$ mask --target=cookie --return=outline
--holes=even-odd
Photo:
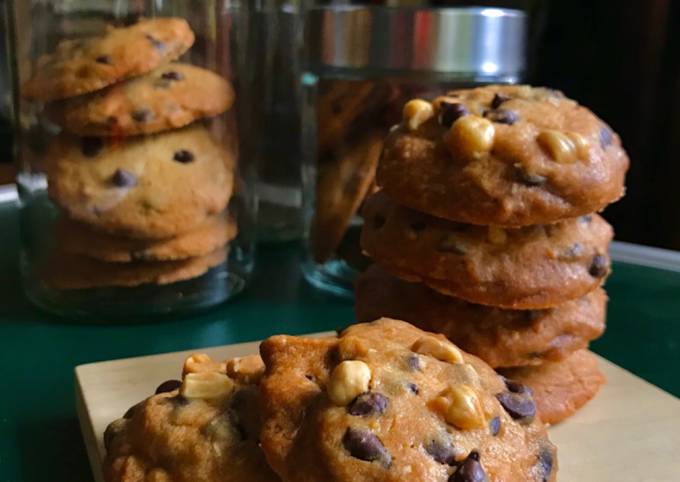
[[[206,255],[222,247],[235,237],[237,230],[235,221],[227,215],[219,215],[210,217],[193,231],[181,234],[173,238],[154,240],[143,240],[113,236],[99,232],[82,223],[71,220],[64,216],[60,217],[55,227],[56,237],[59,245],[66,253],[88,257],[109,262],[160,261],[177,260]]]
[[[598,215],[568,219],[552,225],[540,225],[511,229],[461,224],[429,216],[398,205],[385,194],[383,190],[368,198],[362,211],[365,219],[361,242],[363,250],[379,264],[402,279],[421,282],[440,292],[474,303],[513,309],[528,309],[547,308],[581,297],[601,284],[609,272],[610,260],[606,250],[613,235],[611,226]]]
[[[344,147],[319,160],[314,217],[312,221],[310,236],[311,249],[316,262],[324,262],[331,258],[338,247],[352,219],[372,185],[383,145],[383,136],[379,131],[375,130],[354,141],[353,145]]]
[[[274,482],[279,480],[269,469],[258,446],[259,420],[259,397],[256,380],[249,379],[263,371],[262,360],[239,359],[218,363],[203,355],[193,355],[187,360],[182,381],[170,380],[161,384],[154,395],[134,406],[121,418],[110,424],[103,435],[107,453],[104,463],[104,471],[107,482],[171,481],[176,482],[200,481],[205,482]],[[241,373],[227,373],[227,368],[242,364],[246,360],[251,366],[244,379]]]
[[[45,55],[38,59],[32,76],[22,87],[21,94],[29,100],[49,101],[77,96],[99,90],[119,81],[146,73],[165,63],[176,59],[189,49],[194,41],[194,34],[186,21],[179,18],[141,19],[137,24],[122,28],[109,28],[99,36],[75,40],[66,40],[59,43],[53,53]]]
[[[424,330],[443,334],[460,348],[481,358],[493,368],[537,365],[547,361],[561,361],[577,350],[586,348],[589,342],[601,336],[605,328],[605,317],[607,297],[603,289],[597,289],[581,298],[567,302],[554,308],[539,310],[507,310],[469,303],[456,298],[443,295],[421,284],[404,281],[390,275],[377,265],[373,265],[357,279],[355,293],[355,311],[358,322],[369,321],[385,316],[407,321]]]
[[[547,362],[537,367],[524,367],[498,370],[509,379],[526,385],[532,389],[540,417],[544,422],[552,424],[559,423],[572,415],[596,395],[600,388],[607,380],[598,367],[598,361],[596,356],[587,350],[581,350],[576,352],[567,359],[561,362]]]
[[[224,211],[232,192],[234,160],[226,150],[214,141],[203,126],[193,126],[184,129],[120,142],[106,142],[99,138],[78,138],[66,135],[59,135],[49,148],[46,161],[49,196],[73,218],[115,235],[147,239],[163,239],[193,230],[206,221],[208,217]]]
[[[618,137],[605,123],[584,107],[553,90],[523,86],[491,86],[455,91],[433,102],[413,101],[406,104],[404,122],[387,138],[384,154],[377,173],[378,184],[399,203],[434,216],[464,223],[512,227],[548,223],[599,211],[624,194],[624,177],[630,163]]]
[[[133,287],[148,284],[164,285],[195,278],[204,274],[210,269],[219,265],[225,261],[227,253],[227,248],[221,248],[209,254],[180,260],[168,261],[126,263],[109,263],[83,256],[71,255],[60,251],[56,251],[45,269],[44,279],[47,284],[57,289],[68,290],[110,287]]]
[[[159,68],[143,76],[118,83],[98,92],[61,101],[50,106],[50,117],[64,129],[79,136],[118,137],[153,133],[182,127],[198,119],[219,115],[232,106],[234,99],[234,92],[229,82],[213,72],[189,64],[173,63]]]
[[[534,417],[535,407],[530,395],[520,386],[509,387],[480,359],[462,352],[442,336],[426,333],[402,321],[382,319],[369,324],[354,325],[335,337],[319,339],[276,335],[262,343],[260,350],[267,369],[260,383],[262,398],[262,421],[261,443],[269,464],[284,482],[314,482],[324,480],[361,482],[370,481],[454,482],[491,480],[498,481],[554,481],[557,467],[556,450],[547,437],[545,426]]]

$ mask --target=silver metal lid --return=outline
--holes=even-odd
[[[312,8],[306,12],[306,42],[310,69],[373,69],[381,71],[426,72],[484,77],[513,81],[525,70],[527,17],[519,10],[495,8],[398,8],[365,6]]]

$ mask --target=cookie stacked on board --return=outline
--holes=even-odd
[[[425,332],[407,323],[391,319],[382,319],[352,326],[335,336],[315,337],[273,336],[260,345],[261,358],[255,355],[217,362],[202,354],[191,355],[184,364],[182,380],[164,381],[153,396],[132,406],[122,418],[110,423],[103,437],[107,455],[103,465],[107,482],[172,481],[372,482],[379,481],[444,482],[552,482],[557,479],[557,449],[549,440],[545,424],[537,418],[533,398],[526,386],[508,382],[477,357],[465,353],[441,335]]]
[[[230,110],[235,95],[229,82],[212,71],[176,61],[194,44],[194,34],[186,21],[178,18],[153,18],[120,28],[110,27],[98,37],[60,42],[53,53],[39,59],[33,76],[21,88],[25,98],[45,104],[45,111],[61,131],[48,147],[44,162],[50,199],[61,209],[55,230],[56,252],[47,277],[56,288],[71,289],[170,283],[197,277],[225,260],[228,244],[236,235],[236,225],[225,211],[233,190],[235,163],[234,154],[224,147],[232,140],[214,138],[204,120]]]
[[[376,263],[359,278],[356,288],[356,313],[360,322],[386,315],[406,320],[432,331],[443,333],[462,348],[484,359],[500,372],[521,380],[534,389],[542,420],[553,423],[565,419],[594,395],[604,380],[591,353],[587,351],[588,344],[604,332],[607,296],[601,287],[611,267],[607,249],[613,235],[612,227],[597,213],[623,195],[625,175],[629,162],[617,135],[589,110],[553,90],[524,86],[489,86],[454,92],[430,102],[415,99],[405,105],[403,122],[388,136],[376,179],[381,190],[365,202],[362,248]]]

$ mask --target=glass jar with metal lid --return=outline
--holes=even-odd
[[[253,266],[254,199],[250,166],[239,157],[240,77],[242,57],[240,7],[234,0],[211,0],[197,3],[171,0],[137,1],[29,0],[13,3],[14,53],[16,80],[17,184],[21,200],[22,270],[27,296],[43,309],[69,316],[120,317],[178,312],[215,305],[243,290]]]
[[[400,123],[404,103],[413,98],[431,99],[453,89],[491,83],[516,83],[524,74],[527,19],[524,13],[518,10],[491,8],[402,8],[376,7],[324,7],[308,10],[305,21],[305,43],[307,51],[303,76],[303,196],[306,238],[306,251],[302,266],[306,279],[315,286],[343,295],[352,294],[355,273],[365,268],[367,261],[360,251],[359,238],[362,223],[360,208],[364,198],[379,188],[374,179],[384,140],[391,126]]]

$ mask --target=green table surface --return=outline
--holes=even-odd
[[[6,206],[0,209],[0,367],[2,394],[0,398],[0,481],[88,481],[92,479],[75,409],[73,368],[83,363],[256,340],[281,332],[296,334],[335,329],[353,321],[352,302],[317,292],[305,284],[298,269],[300,249],[296,244],[260,247],[258,270],[250,288],[237,299],[208,312],[147,323],[71,323],[35,310],[23,297],[17,266],[19,244],[16,208]],[[677,373],[680,360],[680,273],[618,263],[607,284],[610,300],[607,333],[591,347],[600,354],[675,395],[680,395],[680,378]]]

